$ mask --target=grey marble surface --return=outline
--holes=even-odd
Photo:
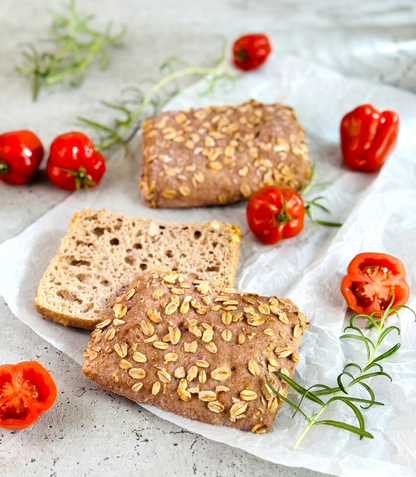
[[[265,31],[271,36],[276,54],[291,53],[314,59],[348,74],[389,82],[405,89],[416,89],[416,46],[415,41],[416,5],[414,1],[393,0],[360,2],[354,1],[223,0],[198,1],[184,0],[161,0],[154,2],[142,0],[78,0],[78,6],[87,12],[96,12],[98,26],[110,18],[117,24],[126,23],[129,29],[125,48],[111,53],[109,70],[101,72],[94,68],[80,88],[67,91],[56,88],[42,94],[38,103],[31,103],[29,83],[13,70],[20,57],[19,44],[45,36],[49,21],[47,8],[60,8],[61,1],[47,0],[0,0],[0,131],[29,128],[37,132],[46,145],[58,134],[78,127],[75,118],[79,115],[108,120],[108,114],[99,104],[100,99],[114,99],[121,88],[134,83],[140,78],[157,75],[159,65],[168,57],[178,55],[196,64],[211,65],[219,52],[222,34],[232,39],[248,31]],[[161,420],[128,400],[106,392],[84,378],[78,365],[38,336],[14,316],[0,296],[0,363],[13,363],[23,360],[36,359],[51,371],[59,390],[56,405],[28,430],[13,432],[0,429],[0,472],[2,476],[38,475],[43,476],[144,475],[253,476],[289,476],[308,477],[323,475],[304,469],[293,469],[268,463],[239,450],[210,441]],[[47,182],[45,171],[41,171],[31,185],[18,188],[0,183],[0,242],[13,237],[68,195]]]

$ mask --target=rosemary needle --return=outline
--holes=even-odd
[[[330,211],[318,201],[325,200],[326,197],[320,196],[310,200],[304,200],[305,208],[305,212],[314,225],[316,225],[319,229],[320,225],[334,227],[340,227],[344,224],[341,223],[324,221],[318,220],[313,218],[311,210],[313,206],[317,207],[327,213],[330,213]],[[302,198],[315,187],[326,185],[326,183],[316,183],[316,163],[312,163],[311,174],[310,179],[308,183],[304,188],[301,193]]]

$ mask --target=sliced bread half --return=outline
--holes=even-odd
[[[152,218],[128,217],[118,213],[111,213],[104,209],[99,211],[87,208],[75,214],[56,254],[45,273],[39,285],[35,302],[36,309],[44,319],[49,319],[67,326],[89,329],[94,329],[95,325],[101,321],[116,298],[138,273],[152,267],[159,267],[173,270],[179,273],[192,273],[205,280],[218,280],[229,286],[233,286],[237,266],[241,234],[239,228],[216,220],[200,223],[169,224]]]

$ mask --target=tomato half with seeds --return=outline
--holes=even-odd
[[[394,299],[393,306],[402,305],[406,304],[410,295],[410,289],[406,279],[406,270],[403,264],[399,259],[388,254],[380,253],[360,253],[351,261],[348,267],[347,274],[343,279],[341,285],[341,291],[347,302],[349,307],[357,313],[370,314],[375,311],[385,311],[391,302],[394,293]]]
[[[253,233],[263,242],[270,245],[275,244],[281,240],[293,237],[300,233],[303,228],[304,220],[304,204],[302,199],[298,193],[292,189],[286,188],[281,189],[277,186],[266,186],[252,195],[247,206],[246,212],[248,224]]]
[[[0,365],[0,427],[10,429],[23,429],[33,424],[43,412],[47,411],[53,404],[57,396],[57,389],[54,380],[48,371],[39,363],[35,361],[27,361],[12,365]]]

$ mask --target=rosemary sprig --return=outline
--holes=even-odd
[[[314,224],[319,227],[320,225],[334,227],[340,227],[344,224],[334,222],[324,221],[315,219],[312,217],[311,208],[313,206],[317,207],[326,212],[330,214],[330,210],[317,201],[321,200],[325,200],[325,197],[319,196],[309,201],[304,201],[305,207],[305,212],[306,214],[312,222]]]
[[[195,75],[206,80],[207,88],[202,94],[208,94],[213,92],[218,82],[225,80],[229,85],[235,78],[221,67],[226,55],[226,42],[224,40],[220,58],[213,67],[196,67],[179,58],[170,58],[162,64],[161,71],[167,71],[167,75],[157,82],[152,80],[153,85],[147,94],[140,87],[132,87],[125,89],[124,93],[130,93],[130,97],[117,103],[102,102],[103,105],[122,113],[123,117],[115,119],[113,127],[107,126],[86,118],[78,117],[80,121],[96,130],[99,135],[99,143],[94,146],[98,151],[107,148],[116,142],[121,142],[127,149],[127,144],[140,128],[145,118],[156,114],[165,103],[179,92],[180,86],[178,82],[179,78],[191,75]],[[178,65],[183,67],[176,70]]]
[[[70,86],[78,86],[84,79],[86,71],[96,56],[100,54],[101,60],[100,65],[103,70],[108,64],[107,48],[108,44],[117,47],[122,46],[119,40],[127,31],[125,26],[118,34],[111,35],[112,24],[109,22],[105,31],[100,32],[93,29],[88,25],[94,17],[90,15],[84,15],[76,10],[75,0],[71,0],[66,7],[67,13],[61,14],[51,11],[50,13],[53,18],[50,37],[42,41],[56,44],[56,51],[39,53],[35,46],[28,44],[23,52],[28,67],[19,67],[15,69],[33,80],[33,100],[37,99],[40,89],[64,80],[69,80]]]
[[[385,372],[380,362],[390,357],[398,351],[401,345],[397,344],[381,354],[378,353],[380,346],[388,334],[395,330],[400,335],[400,329],[395,326],[385,326],[386,318],[394,312],[398,317],[398,310],[405,308],[410,310],[414,314],[416,322],[416,312],[404,305],[392,306],[394,302],[394,291],[390,304],[384,312],[376,311],[369,315],[363,314],[356,314],[351,317],[350,324],[344,331],[350,330],[351,333],[343,334],[339,339],[352,339],[361,341],[365,344],[367,355],[367,361],[364,366],[351,362],[347,364],[337,378],[337,386],[331,387],[321,384],[315,384],[306,389],[284,374],[278,372],[274,372],[281,380],[285,382],[295,391],[302,396],[300,402],[296,404],[281,394],[272,387],[266,376],[267,383],[273,393],[296,410],[292,417],[299,413],[309,422],[293,446],[294,450],[313,426],[327,425],[343,429],[359,435],[360,437],[375,438],[365,428],[365,421],[362,413],[355,403],[361,404],[361,409],[368,409],[374,405],[383,406],[384,404],[376,400],[374,391],[366,381],[372,377],[383,376],[392,380],[391,376]],[[336,402],[340,402],[348,406],[354,413],[358,421],[357,427],[341,421],[323,420],[319,418],[329,406]],[[366,318],[368,325],[376,329],[376,337],[373,341],[359,328],[354,323],[358,317]],[[368,392],[370,400],[352,396],[349,392],[357,383]],[[306,399],[320,406],[319,410],[313,410],[309,416],[301,408]],[[320,396],[332,396],[325,402]],[[380,316],[380,320],[376,321],[374,316]],[[350,380],[346,385],[345,380],[349,378]],[[352,373],[358,369],[356,376]]]
[[[336,227],[340,227],[344,224],[340,223],[317,220],[312,217],[312,213],[311,211],[312,207],[317,207],[326,212],[326,213],[330,213],[329,209],[322,205],[319,201],[327,199],[322,196],[318,196],[313,199],[309,200],[304,199],[305,211],[306,214],[312,222],[312,223],[318,227],[321,225],[325,226]],[[316,163],[313,163],[311,170],[311,177],[308,183],[301,192],[301,196],[303,197],[315,187],[319,187],[328,184],[326,183],[316,183]]]

